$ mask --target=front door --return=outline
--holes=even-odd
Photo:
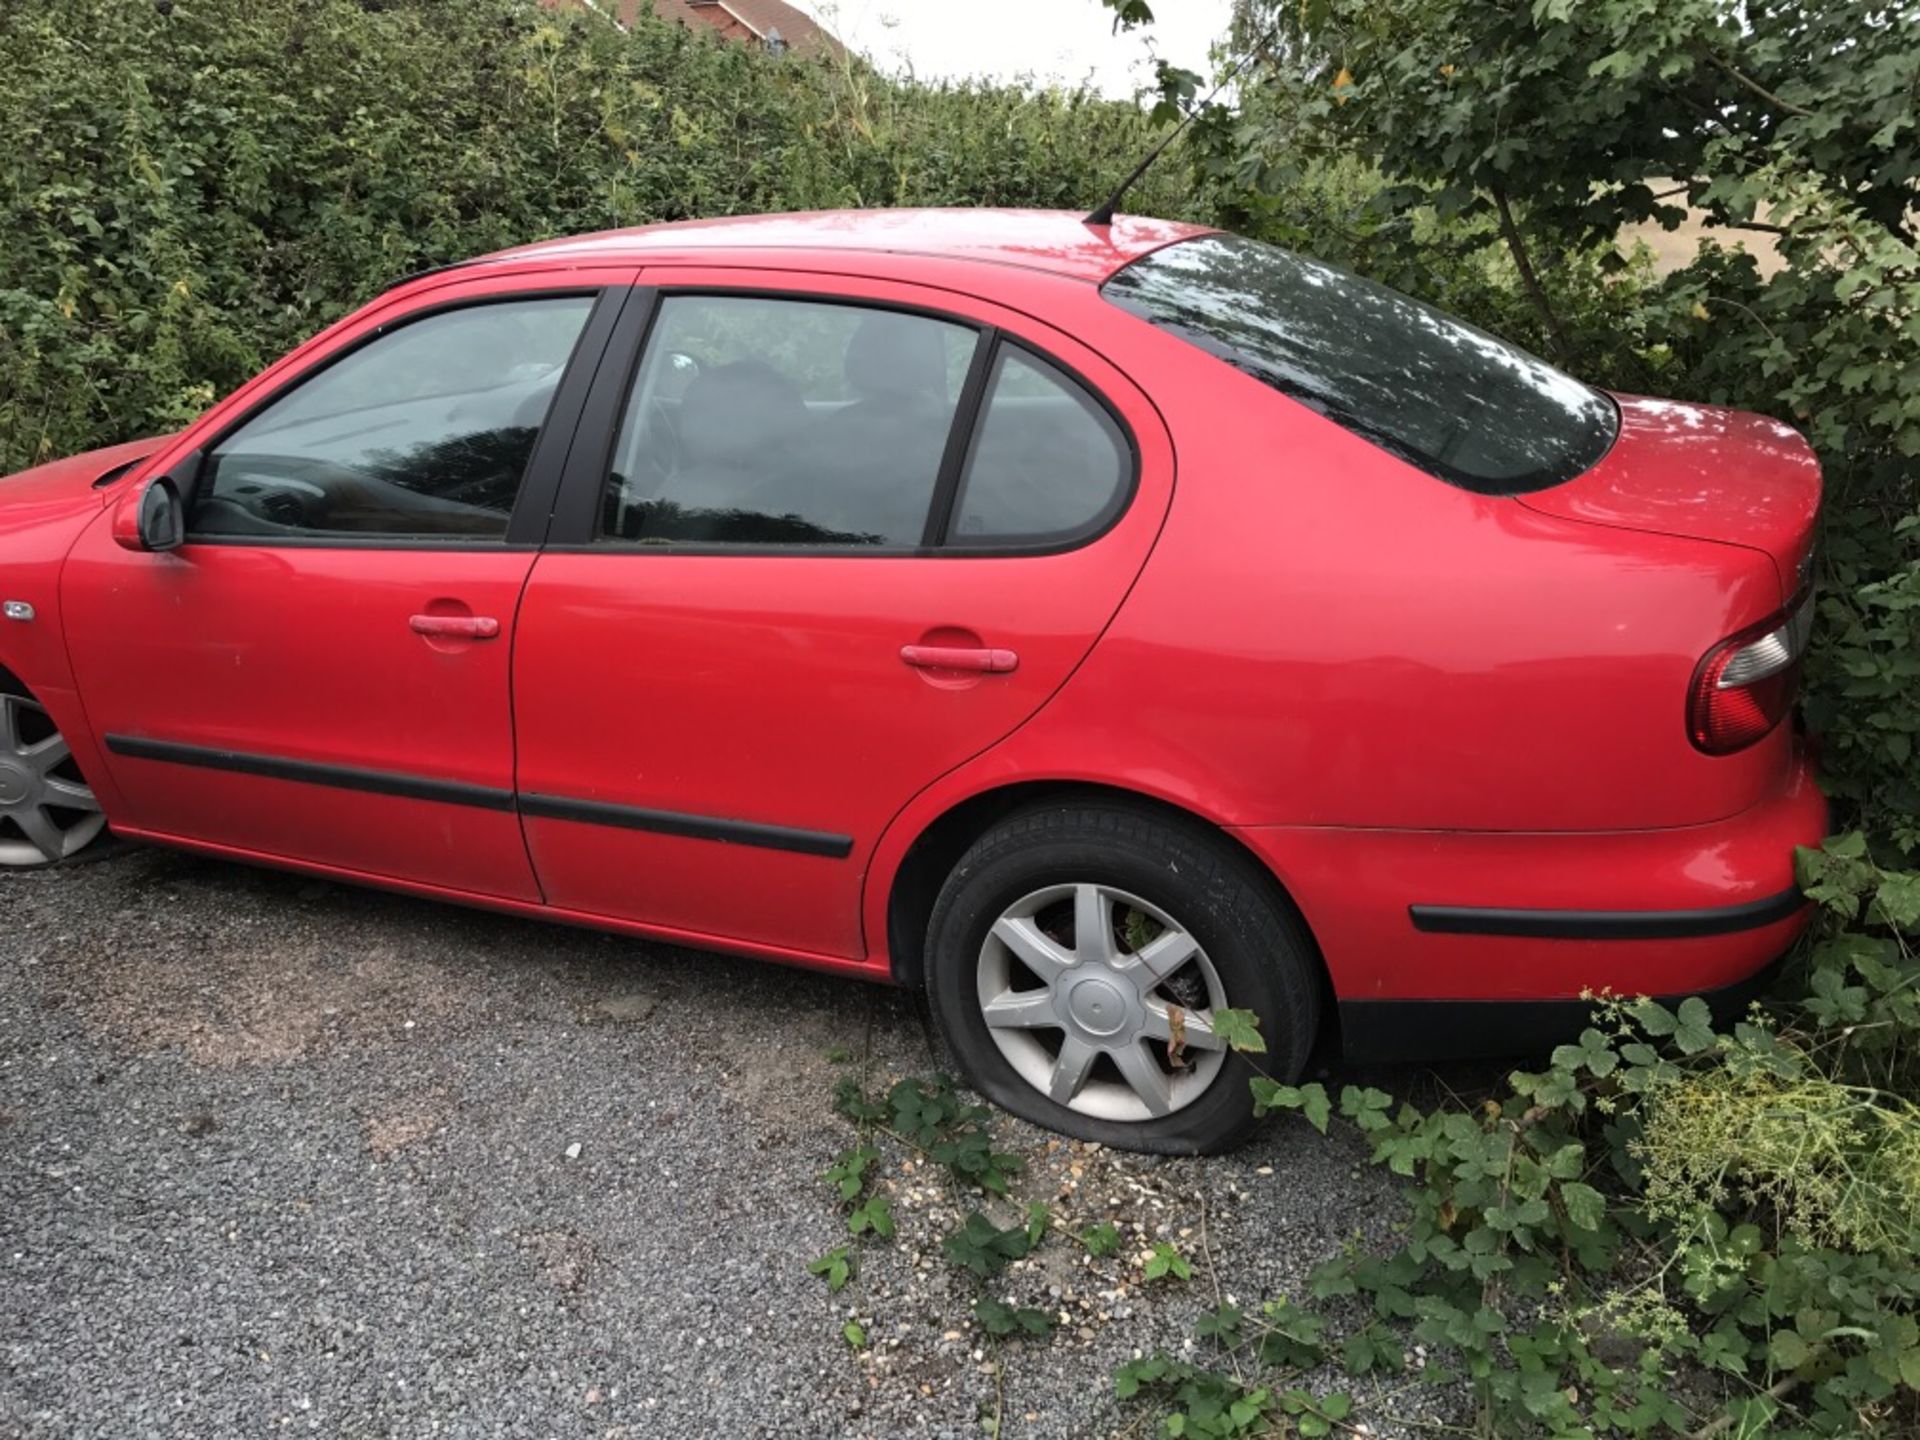
[[[541,530],[586,386],[626,289],[584,287],[576,274],[557,290],[542,278],[447,285],[346,335],[290,383],[193,444],[205,453],[193,486],[187,543],[172,553],[131,552],[115,545],[104,519],[85,534],[63,573],[63,612],[79,690],[134,831],[479,895],[539,900],[514,809],[509,657],[515,612],[538,542],[510,543],[531,503]]]
[[[778,953],[858,959],[860,895],[868,856],[887,823],[918,790],[1019,727],[1064,682],[1113,613],[1144,560],[1167,500],[1172,460],[1164,431],[1146,400],[1089,350],[1023,316],[902,285],[820,275],[648,270],[630,312],[657,286],[638,364],[603,366],[625,391],[606,407],[612,442],[593,455],[583,432],[550,540],[526,588],[514,658],[520,801],[533,862],[552,905]]]

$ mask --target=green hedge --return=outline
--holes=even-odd
[[[553,16],[526,0],[44,0],[0,7],[0,235],[0,472],[74,450],[180,425],[284,350],[411,270],[549,236],[689,217],[793,209],[930,204],[1089,207],[1147,144],[1152,131],[1136,108],[1072,94],[892,83],[855,62],[782,58],[647,17],[627,34],[596,15]],[[1138,197],[1145,209],[1181,211],[1185,179],[1170,165]]]

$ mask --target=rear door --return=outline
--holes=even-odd
[[[776,951],[854,958],[863,954],[858,905],[867,856],[889,820],[920,788],[1016,729],[1065,681],[1116,609],[1149,550],[1171,491],[1172,453],[1146,398],[1088,349],[1029,317],[944,291],[816,274],[666,269],[646,272],[629,312],[632,365],[617,366],[618,336],[587,414],[606,430],[605,446],[576,445],[554,528],[523,598],[513,667],[520,803],[533,863],[552,905]]]
[[[514,616],[599,356],[627,296],[627,270],[459,280],[365,317],[287,380],[210,416],[158,464],[201,450],[185,545],[165,554],[120,549],[103,515],[74,548],[61,579],[66,636],[80,691],[127,812],[115,822],[140,833],[478,895],[539,900],[514,808],[509,657]]]

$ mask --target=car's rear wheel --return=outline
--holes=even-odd
[[[1120,804],[1041,807],[1009,816],[981,837],[958,862],[936,903],[929,929],[928,986],[934,1016],[971,1084],[1003,1108],[1068,1135],[1126,1148],[1175,1153],[1218,1150],[1242,1138],[1254,1119],[1249,1081],[1254,1071],[1214,1033],[1213,1017],[1225,1007],[1254,1011],[1267,1047],[1260,1068],[1282,1081],[1295,1078],[1306,1063],[1317,1024],[1318,996],[1311,943],[1269,879],[1228,841],[1193,825]]]
[[[100,805],[75,764],[69,746],[44,708],[22,688],[0,677],[0,867],[46,866],[76,856],[99,838],[106,824]]]

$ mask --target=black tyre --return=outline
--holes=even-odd
[[[972,1086],[1001,1107],[1052,1130],[1116,1147],[1164,1153],[1210,1152],[1233,1146],[1252,1126],[1251,1065],[1211,1033],[1210,1016],[1222,1006],[1255,1012],[1267,1049],[1260,1068],[1283,1082],[1297,1077],[1307,1060],[1318,1026],[1317,959],[1299,921],[1254,860],[1205,827],[1118,804],[1042,806],[1006,817],[980,838],[958,862],[936,902],[929,928],[927,982],[934,1017]]]

